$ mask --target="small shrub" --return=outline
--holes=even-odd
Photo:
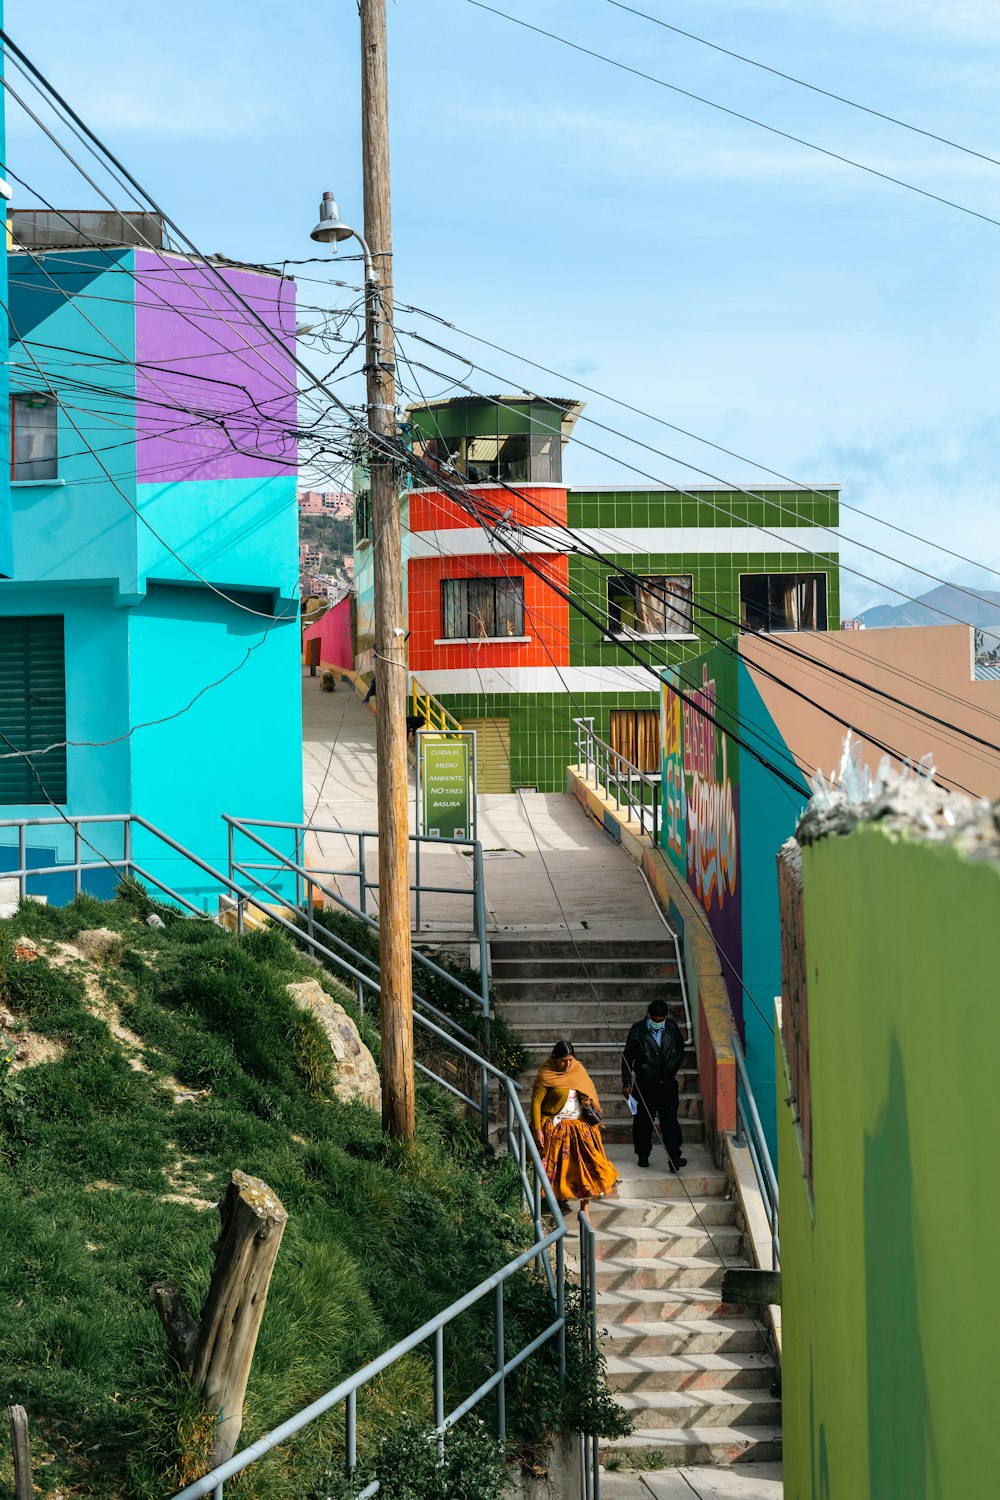
[[[381,1500],[503,1500],[513,1487],[513,1474],[507,1463],[504,1444],[475,1415],[469,1415],[445,1436],[443,1448],[435,1431],[405,1415],[393,1431],[381,1440],[373,1460],[361,1463],[349,1479],[338,1470],[326,1469],[308,1500],[354,1500],[374,1479],[379,1479]]]

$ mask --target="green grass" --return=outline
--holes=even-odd
[[[410,1153],[383,1139],[375,1112],[334,1099],[325,1040],[315,1021],[287,997],[287,982],[316,977],[354,1014],[353,1001],[274,929],[232,937],[211,924],[166,916],[164,930],[146,927],[141,891],[107,904],[84,896],[61,910],[28,903],[0,928],[0,999],[23,1027],[64,1044],[61,1060],[21,1071],[0,1086],[0,1396],[29,1410],[38,1494],[136,1500],[166,1496],[199,1473],[211,1426],[173,1364],[147,1292],[152,1280],[176,1280],[197,1311],[207,1288],[218,1215],[168,1198],[172,1173],[191,1196],[217,1201],[234,1167],[265,1179],[289,1213],[249,1385],[242,1444],[269,1430],[510,1259],[529,1239],[510,1162],[484,1160],[474,1127],[458,1117],[444,1093],[419,1087],[417,1145]],[[24,932],[45,948],[98,925],[121,932],[121,951],[99,977],[126,1026],[141,1039],[148,1072],[135,1072],[105,1021],[87,1012],[82,970],[13,960],[12,940]],[[334,1413],[226,1489],[227,1495],[271,1500],[305,1493],[318,1467],[341,1449],[343,1413]],[[369,1451],[404,1411],[422,1421],[431,1409],[430,1367],[419,1351],[390,1369],[359,1400],[361,1448]],[[491,1308],[466,1316],[447,1338],[448,1394],[456,1401],[488,1374],[492,1353]],[[537,1332],[549,1318],[542,1290],[525,1276],[510,1293],[509,1337]],[[535,1433],[551,1377],[543,1359],[522,1384],[525,1434]],[[12,1481],[7,1445],[0,1442],[0,1491]],[[179,1104],[167,1079],[207,1094]],[[362,1020],[362,1033],[378,1059],[378,1034]]]

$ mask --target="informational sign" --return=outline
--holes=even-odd
[[[467,839],[473,837],[474,823],[471,748],[469,737],[437,737],[421,733],[419,737],[419,772],[421,795],[422,832],[433,837]]]

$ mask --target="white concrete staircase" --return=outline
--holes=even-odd
[[[663,1146],[655,1143],[649,1169],[639,1169],[631,1147],[631,1119],[621,1096],[620,1049],[631,1023],[642,1016],[652,998],[664,998],[683,1030],[683,1004],[673,944],[669,938],[621,943],[608,939],[545,938],[514,934],[491,940],[492,974],[504,1013],[528,1048],[528,1061],[523,1072],[525,1105],[534,1071],[559,1037],[571,1040],[599,1090],[605,1115],[604,1142],[622,1180],[615,1194],[590,1206],[596,1233],[598,1317],[610,1386],[635,1422],[631,1436],[602,1444],[602,1462],[652,1471],[656,1466],[766,1464],[781,1458],[780,1401],[770,1393],[776,1371],[762,1332],[743,1307],[724,1304],[721,1289],[724,1268],[748,1265],[727,1180],[703,1145],[702,1105],[694,1051],[689,1049],[680,1075],[682,1133],[687,1164],[678,1175],[669,1171]],[[567,1267],[579,1269],[579,1237],[575,1224],[567,1240]]]
[[[526,1046],[528,1058],[523,1074],[525,1103],[533,1074],[558,1039],[570,1039],[598,1089],[605,1114],[605,1142],[631,1142],[631,1119],[620,1090],[620,1050],[631,1024],[642,1017],[652,998],[666,1000],[674,1018],[685,1031],[684,1007],[672,939],[630,940],[626,946],[612,940],[581,937],[575,943],[569,939],[514,935],[491,939],[491,976],[499,994],[502,1012]],[[681,1130],[686,1143],[702,1140],[701,1106],[694,1051],[688,1051],[679,1077]]]
[[[687,1146],[688,1164],[679,1175],[669,1172],[662,1147],[655,1147],[650,1169],[640,1170],[631,1151],[620,1146],[608,1149],[623,1178],[615,1196],[592,1203],[597,1255],[598,1316],[610,1385],[636,1424],[631,1436],[602,1444],[602,1460],[626,1466],[632,1458],[638,1466],[767,1462],[780,1458],[780,1401],[770,1394],[775,1369],[761,1332],[742,1307],[726,1305],[720,1298],[725,1266],[747,1265],[726,1180],[703,1146]],[[566,1263],[578,1266],[579,1238],[575,1235]]]

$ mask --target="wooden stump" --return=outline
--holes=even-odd
[[[14,1500],[33,1500],[34,1490],[32,1479],[27,1413],[22,1405],[10,1405],[8,1410],[13,1450],[14,1480]]]
[[[190,1315],[178,1288],[171,1282],[155,1282],[149,1291],[179,1363],[218,1420],[210,1456],[212,1467],[233,1454],[242,1425],[244,1398],[267,1295],[287,1217],[282,1204],[263,1181],[235,1170],[220,1205],[221,1233],[213,1248],[215,1259],[209,1290],[197,1324]]]

